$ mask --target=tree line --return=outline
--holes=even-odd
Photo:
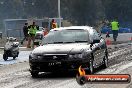
[[[107,19],[108,20],[117,19],[122,22],[125,21],[131,21],[132,10],[132,1],[130,0],[60,0],[61,2],[61,17],[75,25],[96,25],[99,21]],[[0,20],[2,21],[3,19],[16,18],[35,18],[54,17],[58,17],[58,0],[0,0]]]

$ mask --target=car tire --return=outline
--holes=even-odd
[[[30,71],[31,74],[33,78],[37,78],[38,77],[38,73],[40,72],[34,71]]]
[[[93,67],[94,58],[93,54],[91,54],[91,58],[89,62],[89,71],[88,69],[89,74],[93,74],[94,72],[94,65]]]
[[[85,70],[86,74],[93,74],[94,72],[94,68],[93,63],[94,57],[92,53],[90,57],[91,58],[89,62],[88,63],[87,65],[86,63]]]
[[[5,54],[3,54],[3,58],[6,62],[8,58],[9,57]]]
[[[107,68],[108,66],[108,53],[106,49],[105,55],[103,59],[103,68]]]

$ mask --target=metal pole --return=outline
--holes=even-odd
[[[19,38],[20,42],[22,37],[21,34],[21,29],[17,29],[20,31],[20,40]]]
[[[61,21],[60,10],[60,0],[58,0],[58,11],[59,23],[59,27],[61,27]]]
[[[4,33],[7,38],[7,29],[6,20],[4,20],[4,27],[5,25],[4,30],[5,28]]]
[[[9,31],[8,29],[6,35],[7,33],[7,37],[9,37],[9,35],[8,31]]]

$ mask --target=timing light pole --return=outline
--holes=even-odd
[[[61,26],[61,21],[60,10],[60,0],[58,0],[58,12],[59,24],[60,28]]]

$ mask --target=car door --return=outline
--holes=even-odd
[[[100,51],[101,55],[100,53],[101,57],[100,55],[101,59],[100,62],[102,62],[105,55],[106,49],[107,47],[104,39],[102,38],[101,38],[100,43],[100,47],[101,49]]]
[[[101,58],[101,53],[102,55],[101,50],[101,46],[100,42],[98,43],[94,43],[92,46],[94,58],[94,65],[96,65],[96,66],[100,64]],[[93,30],[93,40],[100,40],[99,34],[98,34],[96,30]]]

